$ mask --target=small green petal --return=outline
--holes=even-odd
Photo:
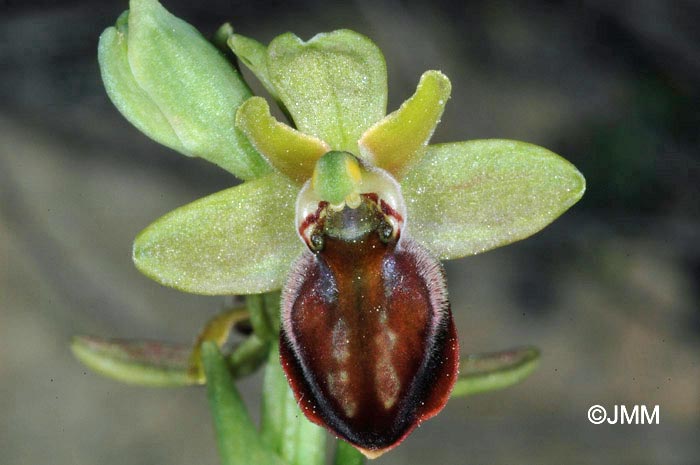
[[[401,184],[408,211],[410,234],[442,259],[452,259],[475,254],[520,240],[541,230],[579,200],[585,191],[585,179],[571,163],[546,149],[528,143],[506,140],[477,140],[429,146],[425,156]]]
[[[252,97],[242,104],[236,115],[236,125],[248,138],[253,145],[267,160],[274,168],[300,185],[310,178],[317,160],[330,149],[326,143],[312,136],[305,134],[277,121],[271,114],[267,102],[262,97]]]
[[[287,108],[299,130],[322,139],[334,149],[358,153],[357,141],[362,133],[385,114],[387,97],[386,66],[380,50],[366,37],[349,30],[341,30],[317,35],[306,43],[291,33],[284,34],[274,39],[269,46],[267,64],[271,80],[280,98]]]
[[[77,359],[96,372],[104,376],[126,383],[152,387],[167,387],[200,384],[201,380],[189,370],[191,347],[184,345],[171,345],[158,342],[105,339],[83,336],[73,338],[71,349]]]
[[[346,152],[333,151],[326,153],[317,163],[313,175],[311,185],[317,196],[321,199],[336,205],[340,204],[345,201],[348,196],[356,191],[362,181],[361,169],[357,160],[354,156]]]
[[[269,167],[241,133],[235,130],[233,123],[237,107],[251,95],[247,86],[225,57],[193,27],[165,10],[156,0],[131,0],[128,21],[127,47],[128,63],[134,80],[166,118],[182,147],[181,152],[189,156],[198,156],[213,162],[242,179],[252,179],[270,171]]]
[[[237,34],[233,34],[228,40],[228,45],[230,48],[240,60],[258,79],[273,98],[278,99],[277,93],[275,88],[271,81],[267,65],[267,47],[261,43],[253,39]]]
[[[211,342],[205,342],[202,346],[202,360],[207,382],[207,394],[216,432],[218,448],[223,465],[245,465],[258,464],[281,465],[285,462],[263,445],[256,428],[235,385],[226,362],[215,344]]]
[[[260,293],[280,288],[292,262],[301,251],[303,246],[295,230],[295,203],[298,189],[280,174],[274,173],[214,194],[177,209],[156,221],[138,235],[134,244],[133,259],[138,269],[160,283],[186,292],[215,295]]]
[[[527,347],[502,352],[470,355],[460,361],[460,374],[452,393],[452,397],[459,397],[506,388],[527,378],[538,366],[540,354],[538,349],[533,347]]]
[[[361,154],[375,165],[388,171],[400,180],[421,157],[424,153],[424,149],[438,124],[451,91],[451,85],[449,79],[438,71],[427,71],[422,75],[415,94],[401,105],[399,109],[388,115],[365,132],[359,142]]]

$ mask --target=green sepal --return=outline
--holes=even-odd
[[[252,97],[242,104],[236,115],[236,125],[248,138],[251,143],[265,158],[274,169],[301,185],[311,177],[316,161],[324,154],[331,149],[324,141],[296,130],[278,121],[271,116],[269,107],[265,99],[258,97]]]
[[[501,352],[470,355],[460,360],[460,374],[450,397],[461,397],[505,388],[513,385],[527,378],[537,367],[539,363],[540,353],[536,347],[525,347]]]
[[[522,142],[495,139],[452,143],[429,146],[424,157],[408,174],[401,184],[410,220],[409,233],[441,259],[452,259],[475,254],[523,239],[541,230],[579,200],[585,191],[585,179],[571,163],[544,148]]]
[[[263,445],[256,428],[250,417],[241,397],[236,388],[232,377],[225,360],[214,342],[205,342],[202,346],[202,360],[206,377],[207,387],[207,395],[214,420],[214,424],[219,452],[223,465],[245,465],[258,464],[281,465],[285,462]]]
[[[451,85],[449,79],[439,71],[427,71],[422,75],[414,95],[403,103],[399,109],[391,113],[367,130],[360,139],[359,146],[362,156],[377,166],[386,170],[399,180],[420,160],[426,146],[439,122],[451,91]]]
[[[200,380],[190,372],[190,361],[191,347],[187,345],[168,344],[152,341],[136,341],[116,339],[107,339],[85,336],[74,336],[71,345],[71,349],[75,357],[94,371],[102,375],[125,383],[151,387],[170,387],[200,384]]]
[[[325,461],[325,452],[326,434],[324,429],[310,422],[301,411],[287,380],[279,360],[279,344],[273,343],[266,367],[264,380],[261,422],[261,436],[264,444],[279,455],[290,465],[323,465]]]
[[[187,292],[212,295],[253,294],[281,288],[292,262],[301,252],[303,246],[296,233],[294,224],[297,189],[281,174],[272,173],[263,177],[211,195],[179,208],[152,223],[136,237],[133,250],[133,260],[139,270],[159,283]]]
[[[148,136],[185,155],[202,157],[222,167],[242,179],[252,179],[270,171],[269,167],[241,133],[234,128],[233,120],[237,107],[251,95],[247,86],[233,67],[219,51],[190,25],[169,13],[155,0],[131,0],[128,16],[121,15],[115,28],[108,28],[101,37],[98,53],[105,88],[115,105],[125,117]]]
[[[364,131],[385,115],[387,94],[386,65],[382,54],[375,44],[363,35],[347,30],[339,30],[334,32],[318,34],[306,43],[293,34],[287,33],[275,38],[268,47],[267,67],[270,79],[279,97],[286,107],[299,130],[323,140],[333,149],[358,153],[357,141]]]

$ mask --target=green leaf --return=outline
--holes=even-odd
[[[326,143],[312,136],[305,134],[277,121],[270,113],[269,107],[265,99],[258,97],[252,97],[243,104],[239,109],[236,116],[236,125],[248,138],[253,145],[267,160],[275,169],[297,183],[302,184],[311,178],[317,160],[331,149]]]
[[[506,140],[476,140],[430,146],[421,162],[411,170],[401,184],[408,212],[410,234],[442,259],[452,259],[474,254],[517,241],[536,233],[559,216],[581,198],[585,189],[585,179],[570,162],[543,148],[528,143]]]
[[[334,465],[363,465],[365,462],[365,457],[356,448],[345,441],[339,439],[337,442],[337,447],[334,459]]]
[[[236,389],[226,363],[215,344],[211,342],[205,342],[202,346],[202,359],[207,381],[207,395],[214,420],[218,447],[223,465],[245,465],[260,464],[281,465],[283,461],[263,445],[255,427],[239,394]]]
[[[228,40],[228,45],[230,48],[240,60],[257,78],[272,97],[278,100],[277,92],[270,78],[267,63],[267,47],[261,43],[253,39],[237,34],[233,34]]]
[[[303,245],[296,233],[294,223],[297,188],[281,175],[274,173],[203,198],[173,211],[156,221],[139,234],[134,243],[133,258],[138,270],[162,284],[187,292],[215,295],[259,293],[280,288],[293,261],[301,253]]]
[[[422,75],[415,94],[403,103],[399,109],[388,115],[366,131],[362,136],[359,142],[360,151],[365,158],[372,161],[374,165],[386,170],[400,180],[421,157],[439,121],[450,95],[451,87],[449,79],[438,71],[427,71]]]
[[[506,388],[527,378],[536,368],[539,362],[540,352],[536,347],[526,347],[501,352],[470,355],[460,361],[460,374],[452,393],[452,397],[459,397]]]
[[[150,387],[171,387],[203,384],[205,380],[200,356],[202,340],[197,342],[194,347],[181,344],[170,344],[152,341],[140,341],[113,339],[106,339],[84,336],[75,336],[70,347],[77,359],[99,374],[125,383]],[[261,340],[256,335],[251,335],[235,348],[228,358],[229,368],[234,379],[240,379],[254,372],[267,358],[269,343]],[[219,339],[210,341],[222,346],[225,341]]]
[[[329,144],[333,150],[344,150],[358,155],[357,141],[365,130],[385,115],[387,94],[386,67],[381,51],[367,38],[348,29],[317,35],[306,43],[291,33],[280,35],[272,41],[268,48],[267,65],[271,81],[292,117],[298,129],[305,133],[315,136]]]
[[[262,417],[261,422],[261,434],[264,444],[276,452],[291,465],[323,465],[325,461],[325,451],[326,433],[322,428],[308,421],[299,408],[285,376],[279,361],[279,349],[278,344],[273,344],[266,368],[263,389]]]
[[[186,345],[173,345],[150,341],[133,341],[113,339],[103,339],[85,336],[75,336],[72,341],[71,348],[76,358],[93,370],[103,375],[126,383],[152,387],[167,387],[200,384],[200,379],[190,374],[189,367],[191,348]]]
[[[132,122],[149,136],[188,156],[198,156],[213,162],[243,179],[252,179],[270,171],[269,167],[241,133],[235,130],[233,123],[237,107],[251,95],[247,86],[225,57],[194,28],[168,12],[155,0],[131,0],[127,27],[121,18],[118,31],[110,27],[100,40],[99,55],[106,87],[117,108]]]

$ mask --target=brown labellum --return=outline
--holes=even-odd
[[[402,216],[373,194],[363,194],[360,207],[335,209],[322,201],[317,211],[302,222],[300,233],[310,248],[295,263],[284,292],[280,353],[283,367],[302,410],[310,420],[329,429],[332,433],[351,443],[370,458],[376,457],[397,445],[423,421],[435,415],[444,407],[456,379],[459,359],[458,343],[449,306],[442,267],[425,249],[408,237],[401,237]]]

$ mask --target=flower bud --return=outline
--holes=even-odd
[[[102,76],[109,97],[122,114],[141,131],[156,141],[185,155],[202,157],[218,165],[244,180],[255,178],[270,171],[270,167],[233,124],[237,107],[251,95],[250,90],[234,68],[219,51],[190,25],[169,13],[155,0],[131,0],[129,10],[118,19],[116,26],[105,30],[100,38],[98,54]]]

